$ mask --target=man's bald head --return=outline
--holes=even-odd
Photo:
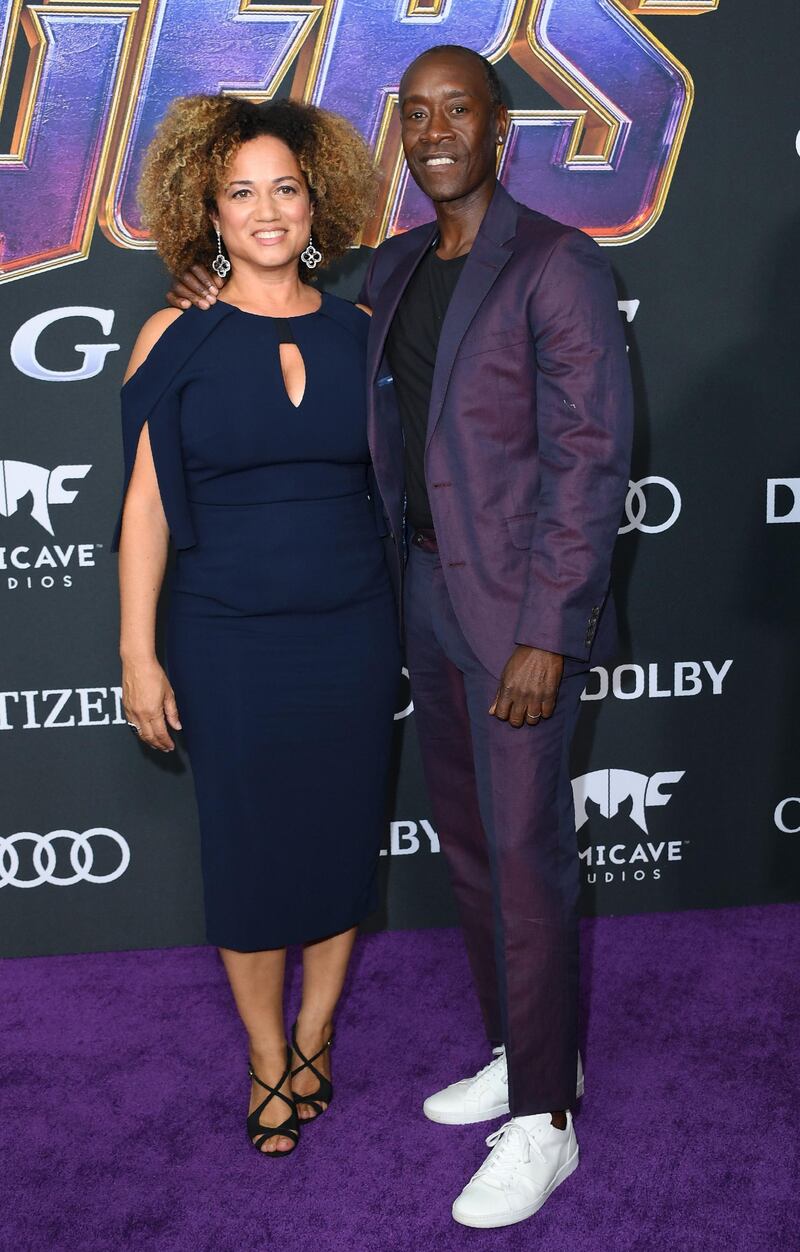
[[[502,85],[495,69],[491,62],[479,53],[462,45],[450,44],[444,44],[435,46],[425,51],[412,61],[405,71],[400,82],[399,94],[401,103],[403,98],[403,87],[411,72],[428,58],[439,56],[461,56],[480,66],[485,79],[491,105],[495,107],[503,103]]]

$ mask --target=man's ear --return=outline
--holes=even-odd
[[[508,132],[509,126],[509,114],[506,105],[500,105],[498,109],[497,118],[498,140],[500,143],[504,142]]]

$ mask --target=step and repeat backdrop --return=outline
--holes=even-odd
[[[514,115],[500,178],[516,198],[587,231],[611,250],[637,395],[637,432],[631,483],[620,524],[615,579],[624,635],[617,665],[590,671],[572,765],[586,913],[619,913],[787,900],[800,896],[800,762],[797,751],[800,492],[798,253],[800,142],[796,87],[796,0],[448,0],[331,0],[289,5],[242,0],[79,0],[49,4],[4,0],[0,4],[0,332],[3,372],[0,442],[0,951],[12,955],[190,944],[204,939],[195,811],[187,756],[149,754],[126,728],[120,702],[115,558],[108,552],[122,475],[117,390],[139,325],[163,303],[168,281],[138,218],[136,187],[143,152],[169,101],[180,94],[224,91],[258,99],[290,94],[344,113],[374,145],[384,176],[381,200],[359,248],[320,281],[332,291],[355,298],[371,246],[432,216],[403,170],[393,109],[401,70],[416,54],[441,41],[468,44],[495,61]],[[397,771],[384,839],[385,907],[375,924],[402,927],[450,924],[456,919],[421,774],[412,695],[405,680],[397,711]]]

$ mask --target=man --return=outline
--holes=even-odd
[[[472,1124],[510,1113],[510,1120],[488,1139],[492,1152],[453,1203],[453,1218],[467,1226],[501,1227],[530,1217],[579,1163],[570,1107],[576,1096],[579,867],[569,772],[569,751],[586,670],[612,648],[615,630],[608,590],[611,556],[628,480],[631,416],[629,371],[610,267],[591,239],[515,202],[496,181],[497,152],[509,125],[496,73],[488,61],[468,49],[448,45],[432,49],[411,63],[400,84],[401,135],[410,173],[435,206],[436,222],[385,241],[374,255],[359,299],[373,309],[369,353],[371,449],[377,483],[404,574],[405,636],[422,756],[436,825],[449,866],[485,1024],[496,1057],[477,1074],[427,1098],[423,1110],[434,1122]],[[194,283],[174,292],[197,299]]]

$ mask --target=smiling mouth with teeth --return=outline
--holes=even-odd
[[[423,161],[426,167],[447,165],[451,165],[455,163],[454,158],[442,156],[444,157],[435,157],[427,158]]]

